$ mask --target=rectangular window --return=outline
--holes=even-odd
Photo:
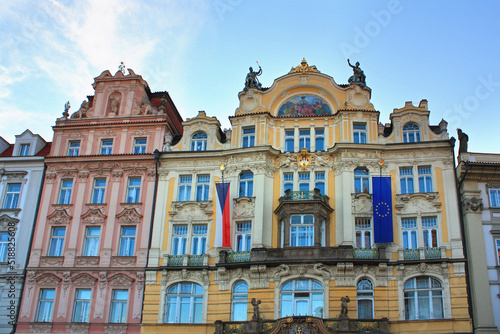
[[[489,189],[490,201],[490,206],[493,207],[500,207],[500,189]]]
[[[198,255],[205,254],[206,250],[207,227],[207,226],[208,225],[194,225],[193,227],[192,246],[192,250],[191,254],[194,255]]]
[[[128,290],[118,290],[114,289],[112,293],[111,309],[109,323],[125,323],[127,319],[127,310]]]
[[[191,190],[192,176],[180,176],[179,179],[179,191],[178,200],[181,201],[190,201]]]
[[[354,172],[354,176],[355,192],[358,193],[369,193],[369,174],[368,170],[361,168],[357,168]]]
[[[135,239],[136,231],[136,227],[134,226],[124,226],[121,228],[120,243],[119,252],[119,256],[133,256],[134,254]]]
[[[89,322],[90,305],[91,293],[91,289],[76,289],[75,298],[72,322]]]
[[[128,179],[127,196],[127,203],[139,203],[140,201],[140,196],[141,178],[139,177],[132,177]]]
[[[68,156],[78,156],[79,154],[80,145],[80,141],[70,141],[69,143],[68,152]]]
[[[113,139],[105,139],[101,141],[101,145],[100,154],[103,155],[108,155],[112,154]]]
[[[247,128],[243,129],[243,138],[242,136],[243,146],[244,148],[249,147],[254,147],[255,143],[255,128]]]
[[[8,249],[9,239],[9,233],[7,232],[0,232],[0,262],[7,262]]]
[[[438,240],[437,217],[423,217],[422,220],[423,243],[423,247],[428,248],[429,248],[439,247]]]
[[[361,143],[363,144],[367,142],[367,136],[366,127],[366,123],[354,123],[353,126],[353,131],[354,143]]]
[[[251,172],[245,172],[240,174],[239,181],[239,197],[252,197],[253,195],[253,173]]]
[[[371,222],[370,218],[355,218],[355,223],[356,245],[357,248],[371,248],[372,242],[372,231]]]
[[[299,187],[299,191],[309,191],[310,187],[309,188],[310,182],[310,173],[308,172],[300,172],[299,174],[298,172]]]
[[[196,198],[197,201],[208,201],[209,194],[210,176],[208,175],[198,175],[197,177]]]
[[[496,245],[496,251],[497,255],[498,265],[500,265],[500,239],[496,239],[495,241]]]
[[[21,183],[9,183],[11,184],[7,184],[7,190],[5,196],[3,208],[6,209],[14,209],[18,208],[19,201],[21,190]]]
[[[106,179],[95,179],[94,181],[94,185],[92,197],[92,204],[100,204],[104,203],[104,199],[106,184]]]
[[[401,167],[400,170],[400,176],[401,194],[409,194],[414,193],[413,172],[413,168],[411,167]]]
[[[96,227],[94,226],[92,227],[88,227],[87,226],[86,231],[83,256],[96,256],[98,255],[99,247],[100,231],[100,227]]]
[[[306,148],[310,151],[310,130],[300,130],[299,133],[299,149]]]
[[[284,173],[283,175],[284,181],[283,186],[284,184],[284,192],[287,190],[293,191],[293,187],[294,175],[293,173]]]
[[[251,227],[252,223],[250,222],[238,222],[240,223],[236,223],[236,251],[250,251],[251,249]]]
[[[432,186],[432,182],[431,167],[418,167],[419,183],[419,190],[421,193],[432,192],[433,190]]]
[[[27,156],[29,155],[30,145],[31,144],[21,144],[20,147],[19,156]]]
[[[55,294],[55,289],[41,289],[39,298],[38,307],[36,318],[36,322],[50,322],[52,319],[52,313]]]
[[[174,225],[173,228],[172,250],[172,255],[184,255],[186,252],[186,246],[187,238],[188,226],[186,225]]]
[[[313,246],[314,244],[314,215],[291,215],[290,218],[290,247]]]
[[[319,189],[321,194],[324,195],[325,195],[325,172],[315,172],[315,188]]]
[[[65,234],[65,227],[53,227],[51,232],[51,236],[49,249],[48,256],[62,256],[63,254],[63,249]]]
[[[72,188],[72,180],[62,180],[61,183],[60,189],[59,204],[70,204]]]
[[[285,133],[285,152],[293,152],[294,150],[294,130],[286,130]]]
[[[136,154],[142,154],[146,153],[146,145],[147,141],[146,138],[135,138],[134,141],[133,153]]]
[[[325,150],[325,144],[324,129],[316,129],[315,132],[315,149],[316,151],[320,151]]]
[[[402,218],[401,223],[402,221],[403,243],[403,247],[406,249],[411,249],[418,248],[417,227],[417,222],[416,218]]]

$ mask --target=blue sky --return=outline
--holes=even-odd
[[[428,99],[432,125],[438,123],[443,118],[449,122],[448,131],[454,137],[458,126],[469,135],[469,152],[500,152],[500,142],[497,138],[500,116],[500,45],[497,40],[500,30],[500,1],[340,1],[180,0],[176,1],[158,0],[140,2],[131,0],[43,1],[16,0],[0,2],[0,136],[11,142],[27,128],[41,135],[49,142],[52,138],[52,126],[63,111],[64,103],[69,99],[75,112],[87,95],[92,95],[92,79],[108,68],[114,73],[121,61],[147,80],[152,91],[168,91],[184,119],[196,116],[198,110],[205,110],[209,116],[217,116],[224,128],[230,127],[228,117],[234,114],[248,69],[258,61],[264,70],[260,80],[267,87],[272,85],[274,79],[285,74],[303,58],[340,84],[345,83],[352,73],[345,60],[359,61],[372,91],[372,103],[381,113],[380,122],[387,123],[391,110],[404,106],[405,101],[412,101],[416,106],[421,99]]]

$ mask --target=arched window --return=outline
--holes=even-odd
[[[251,172],[245,172],[240,174],[239,181],[239,197],[252,197],[253,195],[253,173]]]
[[[373,285],[372,281],[366,278],[363,278],[358,281],[357,288],[357,315],[358,319],[373,319],[374,315],[373,314],[373,302],[374,304],[373,295],[374,297],[373,289]]]
[[[202,323],[203,294],[203,289],[201,285],[189,282],[181,282],[173,285],[168,288],[166,298],[165,319],[165,323]]]
[[[354,175],[355,193],[369,193],[369,173],[366,167],[359,167],[354,170]]]
[[[201,132],[194,134],[192,137],[191,147],[191,151],[206,151],[207,147],[207,134],[202,132]]]
[[[323,285],[318,281],[313,279],[294,279],[296,280],[291,280],[284,283],[281,288],[280,299],[280,317],[299,315],[310,315],[318,317],[323,317],[324,313]]]
[[[244,281],[238,281],[233,285],[232,294],[232,304],[231,321],[247,321],[248,289],[248,284]]]
[[[444,319],[443,290],[442,283],[438,280],[434,278],[426,276],[422,276],[420,277],[412,278],[405,282],[404,287],[405,311],[405,319],[408,320],[436,319]]]
[[[411,143],[414,142],[420,142],[420,132],[419,127],[417,124],[411,123],[410,124],[406,124],[403,128],[403,139],[405,143],[407,142]]]

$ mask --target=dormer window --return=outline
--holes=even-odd
[[[191,147],[191,151],[206,151],[207,147],[207,134],[202,132],[201,132],[194,134],[192,137]]]
[[[419,142],[421,141],[420,136],[420,132],[419,127],[417,124],[411,123],[410,124],[406,124],[403,128],[403,139],[405,143]]]
[[[20,145],[19,156],[28,156],[29,154],[30,148],[30,144],[22,144]]]

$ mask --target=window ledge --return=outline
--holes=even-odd
[[[77,256],[76,259],[76,265],[83,266],[98,265],[100,261],[100,257],[98,256]]]
[[[72,204],[52,204],[52,207],[56,209],[60,208],[61,209],[71,208],[74,205]]]
[[[21,212],[21,208],[16,208],[12,209],[0,209],[0,214],[14,215],[12,216],[17,217],[20,212]]]
[[[124,266],[126,266],[135,265],[137,258],[136,256],[112,256],[112,261],[111,265]]]
[[[43,266],[59,266],[63,264],[64,260],[64,256],[42,256],[40,259],[40,265]]]

